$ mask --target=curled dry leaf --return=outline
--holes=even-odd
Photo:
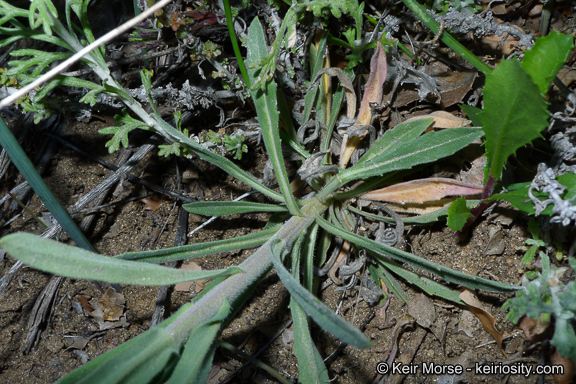
[[[372,103],[381,104],[383,95],[383,85],[386,79],[387,73],[386,53],[383,48],[382,44],[378,43],[375,53],[371,60],[370,75],[366,85],[360,107],[359,113],[357,118],[358,122],[357,125],[370,125],[372,117]],[[360,137],[355,136],[348,139],[347,135],[344,135],[342,144],[340,162],[339,164],[340,168],[345,168],[353,152],[367,132],[367,131]]]
[[[476,72],[471,70],[467,71],[455,71],[453,67],[437,61],[434,61],[426,65],[420,70],[434,81],[440,96],[436,102],[440,107],[445,108],[455,104],[461,103],[466,95],[472,88],[474,82],[477,76]],[[392,94],[385,95],[382,102],[389,102],[393,101],[393,107],[399,108],[414,102],[421,100],[418,90],[413,87],[407,86],[401,86],[392,100]],[[456,64],[466,67],[466,62],[458,60]]]
[[[432,129],[437,128],[457,128],[467,126],[471,124],[471,121],[467,119],[455,116],[448,112],[444,111],[436,111],[429,114],[423,115],[410,118],[405,121],[405,123],[417,120],[425,119],[429,118],[433,118],[434,120],[432,124],[426,131],[434,130]]]
[[[398,204],[422,204],[428,202],[441,200],[447,197],[456,196],[470,196],[477,195],[482,193],[483,187],[481,186],[466,183],[452,179],[442,178],[428,178],[415,180],[398,184],[372,191],[362,195],[362,200],[368,200],[383,201]]]
[[[502,346],[503,339],[503,335],[496,327],[496,321],[494,317],[487,311],[483,307],[482,303],[478,299],[472,292],[468,290],[464,290],[458,297],[464,302],[465,302],[469,310],[479,319],[483,326],[484,330],[490,334],[494,339],[496,341],[502,352],[507,358],[508,356]]]

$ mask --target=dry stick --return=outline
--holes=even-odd
[[[173,0],[161,0],[161,1],[127,22],[109,32],[92,43],[79,51],[71,57],[54,68],[39,78],[13,94],[7,97],[0,102],[0,110],[11,105],[18,99],[37,87],[40,86],[65,70],[80,59],[100,46],[107,43],[149,17],[154,13],[170,3]]]

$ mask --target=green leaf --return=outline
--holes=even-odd
[[[339,228],[330,223],[319,216],[316,216],[317,223],[324,229],[332,234],[375,253],[385,258],[388,257],[401,262],[406,263],[434,274],[442,278],[448,282],[454,282],[465,286],[472,289],[480,289],[497,292],[513,292],[522,289],[521,287],[489,280],[459,272],[409,253],[400,250]]]
[[[150,128],[144,123],[131,117],[126,110],[122,110],[122,115],[116,115],[114,118],[117,123],[122,124],[121,126],[116,126],[104,128],[99,130],[99,133],[104,134],[114,134],[113,138],[108,141],[106,145],[110,153],[117,151],[121,145],[126,148],[128,147],[129,143],[128,134],[133,130],[138,128],[147,130]]]
[[[399,299],[406,304],[410,301],[410,297],[408,295],[403,289],[396,278],[385,268],[381,265],[379,265],[377,270],[374,265],[370,265],[370,271],[372,276],[377,280],[382,280],[382,281],[391,293],[392,293]]]
[[[481,114],[484,125],[486,154],[487,159],[486,178],[491,177],[499,181],[508,157],[514,154],[517,149],[529,143],[540,136],[540,132],[548,126],[547,102],[536,86],[517,60],[513,59],[508,61],[503,61],[490,73],[486,75],[486,86],[484,92],[484,109]]]
[[[123,384],[132,379],[141,379],[140,383],[147,383],[165,370],[165,364],[178,358],[181,344],[183,340],[175,338],[173,334],[164,329],[192,306],[188,302],[166,321],[147,331],[78,368],[68,375],[55,383],[58,384],[98,384],[102,383],[113,384]],[[145,377],[139,377],[140,373]]]
[[[576,345],[576,335],[572,324],[574,319],[573,315],[571,319],[567,319],[556,317],[554,336],[551,341],[551,344],[555,346],[560,356],[567,358],[572,361],[576,361],[576,348],[573,347]]]
[[[279,120],[279,115],[276,96],[277,86],[273,80],[269,80],[264,85],[264,89],[258,88],[250,92],[251,93],[257,112],[259,122],[261,126],[262,137],[274,169],[276,177],[283,195],[286,200],[287,207],[291,214],[296,215],[301,215],[298,205],[291,190],[285,164],[282,155],[278,122]],[[268,52],[264,35],[263,30],[258,18],[255,18],[249,28],[248,37],[248,52],[247,61],[249,63],[248,75],[252,84],[256,84],[257,80],[257,76],[256,72],[260,70],[253,65],[268,55]]]
[[[493,195],[486,201],[501,200],[509,202],[515,208],[531,215],[535,215],[535,208],[534,204],[530,199],[528,194],[531,183],[521,183],[512,185],[506,187],[509,191]],[[556,178],[558,182],[566,187],[566,191],[560,196],[563,200],[572,200],[576,195],[576,174],[572,173],[567,173]],[[549,199],[549,195],[542,191],[533,190],[532,192],[533,196],[541,200]],[[550,204],[539,214],[544,215],[554,215],[553,208],[553,204]]]
[[[472,122],[475,126],[481,127],[485,124],[483,124],[482,115],[482,109],[469,105],[460,105],[461,109],[465,112],[468,117]]]
[[[103,256],[95,253],[30,234],[24,233],[17,233],[3,237],[0,241],[0,245],[13,257],[37,269],[66,277],[136,285],[169,285],[187,281],[203,279],[211,279],[223,276],[229,276],[242,271],[240,267],[232,267],[224,270],[206,271],[192,271],[168,268],[163,266]]]
[[[359,348],[368,348],[370,343],[366,336],[356,328],[337,315],[331,310],[315,296],[301,285],[298,282],[286,269],[282,263],[282,254],[288,251],[286,242],[282,240],[277,240],[271,247],[270,257],[278,275],[292,296],[302,307],[307,314],[311,316],[317,324],[325,330],[331,333],[346,343]]]
[[[374,142],[374,143],[361,159],[356,164],[360,164],[374,158],[375,157],[384,154],[398,146],[402,146],[411,141],[419,137],[433,122],[433,118],[421,119],[402,123],[396,126],[392,129],[386,131],[383,136]]]
[[[135,260],[157,264],[172,261],[182,260],[200,257],[217,253],[250,248],[260,245],[267,241],[270,237],[280,229],[280,224],[273,227],[251,234],[223,240],[192,244],[182,246],[149,251],[135,252],[130,252],[114,256],[117,258],[127,260]]]
[[[299,371],[299,381],[303,383],[330,383],[330,381],[326,367],[321,356],[315,347],[311,337],[307,315],[303,309],[294,298],[291,298],[290,305],[294,326],[294,344],[293,351],[297,358]]]
[[[236,201],[207,201],[205,202],[196,202],[183,205],[183,208],[190,213],[208,216],[220,216],[256,212],[285,212],[287,211],[286,207],[278,205]]]
[[[358,10],[359,6],[357,0],[315,0],[308,3],[312,11],[316,17],[326,17],[328,16],[327,12],[331,12],[334,17],[339,18],[344,14],[351,14],[355,15]]]
[[[465,305],[459,298],[460,292],[449,288],[444,285],[426,277],[422,276],[403,267],[394,261],[383,259],[378,259],[378,262],[382,264],[410,284],[418,287],[429,295],[436,296],[460,305]]]
[[[230,312],[230,305],[226,299],[220,309],[213,318],[204,322],[196,327],[192,331],[186,343],[181,357],[167,383],[168,384],[195,383],[202,384],[207,382],[209,373],[212,366],[212,362],[217,345],[216,341],[220,333],[221,326]]]
[[[29,18],[29,22],[30,26],[34,29],[41,25],[42,25],[44,33],[49,36],[53,35],[51,29],[54,25],[54,19],[58,18],[58,13],[53,3],[49,0],[32,0],[30,5]],[[36,15],[36,10],[39,12]]]
[[[569,54],[574,48],[574,36],[561,33],[553,29],[550,34],[546,36],[537,38],[532,49],[526,52],[521,65],[538,87],[541,94],[545,95],[553,80],[568,58]]]
[[[465,198],[461,197],[456,200],[449,206],[448,211],[447,225],[454,231],[461,231],[468,220],[473,217],[473,216],[469,208],[467,207]]]
[[[392,149],[377,155],[340,173],[338,176],[342,181],[351,181],[359,179],[365,179],[375,176],[379,176],[392,171],[409,169],[416,165],[429,163],[450,155],[465,147],[482,136],[482,131],[477,128],[455,128],[436,132],[431,132],[406,142],[402,145],[396,145]]]

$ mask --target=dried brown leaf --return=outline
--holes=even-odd
[[[384,188],[372,191],[362,195],[362,200],[369,200],[384,201],[399,204],[421,204],[427,202],[440,200],[446,197],[455,196],[470,196],[482,193],[483,187],[476,185],[466,183],[452,179],[442,178],[430,178],[426,179],[420,179],[398,184]]]
[[[427,130],[427,131],[431,130],[435,128],[457,128],[467,126],[472,122],[467,119],[455,116],[448,112],[442,111],[436,111],[429,114],[423,115],[410,118],[405,121],[405,123],[417,120],[432,118],[434,119],[432,124]]]
[[[99,300],[102,305],[102,309],[103,313],[102,320],[107,321],[115,321],[119,320],[122,316],[124,311],[125,299],[124,295],[120,293],[113,290],[107,290]]]
[[[180,292],[190,292],[192,286],[194,285],[194,292],[199,293],[205,286],[207,280],[197,280],[195,281],[191,281],[179,283],[175,285],[174,290]],[[201,271],[202,267],[195,262],[186,263],[181,265],[180,269],[188,270]]]
[[[496,328],[496,321],[494,317],[487,311],[483,307],[482,303],[478,299],[475,294],[468,290],[464,290],[458,297],[464,302],[465,302],[469,310],[479,319],[483,326],[484,330],[490,334],[494,339],[496,341],[502,352],[507,358],[508,356],[502,347],[503,338],[503,334]]]
[[[370,74],[366,84],[357,119],[360,122],[356,125],[368,125],[371,123],[372,113],[371,103],[379,104],[382,102],[383,90],[383,85],[386,79],[387,73],[386,53],[381,43],[378,43],[376,51],[371,60]],[[355,136],[349,139],[346,134],[343,140],[339,168],[345,168],[353,152],[367,132],[367,130],[361,137]]]
[[[520,320],[518,326],[524,333],[526,340],[530,342],[538,342],[546,338],[546,331],[551,323],[544,323],[539,320],[533,319],[524,315]]]
[[[576,378],[576,366],[574,362],[566,358],[560,356],[556,350],[550,357],[550,364],[555,366],[558,365],[563,365],[564,368],[562,374],[558,375],[553,375],[553,379],[554,383],[565,384],[569,384],[574,383],[574,379]]]

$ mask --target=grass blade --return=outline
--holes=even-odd
[[[28,182],[32,188],[65,231],[77,245],[86,250],[94,250],[90,243],[79,228],[46,185],[8,127],[0,117],[0,144],[6,151],[22,175]]]

